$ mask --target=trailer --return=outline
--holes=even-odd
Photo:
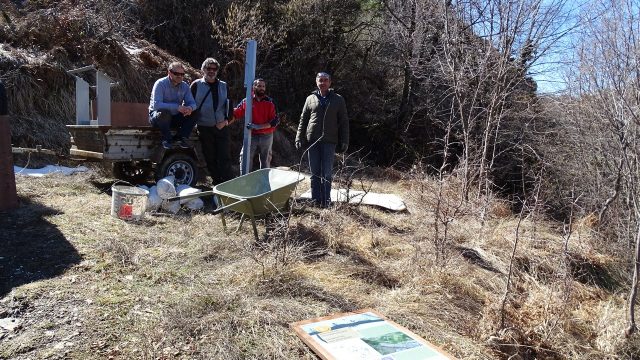
[[[193,133],[188,142],[193,146],[189,149],[176,148],[169,150],[164,149],[161,145],[160,131],[149,126],[128,126],[124,127],[99,125],[67,125],[71,138],[70,156],[91,161],[101,161],[111,168],[114,177],[123,180],[136,183],[146,180],[153,174],[156,180],[171,175],[175,176],[176,184],[186,184],[193,186],[198,182],[199,176],[206,167],[204,163],[199,140]]]
[[[107,75],[92,66],[67,71],[76,78],[76,125],[67,125],[71,138],[70,155],[76,158],[104,162],[110,167],[115,178],[133,182],[140,182],[146,180],[153,174],[156,180],[171,175],[175,176],[176,184],[187,184],[193,187],[197,182],[202,170],[206,169],[199,139],[193,131],[188,141],[192,146],[188,149],[176,148],[168,150],[162,147],[160,131],[148,123],[148,103],[110,102],[110,90],[113,85]],[[95,101],[89,101],[90,85],[85,79],[87,73],[95,73]],[[84,73],[85,77],[79,75]]]

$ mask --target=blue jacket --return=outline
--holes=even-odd
[[[149,111],[169,111],[173,115],[178,114],[178,107],[182,105],[190,107],[195,111],[196,103],[189,89],[189,85],[185,82],[181,82],[179,85],[173,86],[168,76],[156,80],[153,87],[150,100]]]

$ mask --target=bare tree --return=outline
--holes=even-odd
[[[585,23],[577,48],[579,66],[573,77],[571,93],[577,100],[582,111],[584,120],[595,123],[603,132],[599,134],[589,134],[601,140],[590,142],[597,145],[593,149],[601,166],[609,171],[603,175],[595,173],[591,176],[612,180],[604,184],[611,187],[609,196],[601,198],[601,206],[598,213],[601,221],[611,219],[613,223],[606,224],[611,228],[615,228],[618,239],[635,247],[633,279],[630,290],[628,308],[629,324],[625,334],[630,335],[637,331],[634,311],[637,294],[638,279],[640,267],[640,148],[638,142],[640,126],[640,24],[640,9],[634,0],[596,0],[588,10],[588,14],[598,14],[597,18]],[[615,212],[614,216],[605,217],[605,212]]]
[[[567,16],[564,9],[566,1],[518,0],[498,1],[490,0],[450,1],[443,15],[445,41],[442,42],[441,68],[450,80],[451,94],[455,108],[451,116],[461,123],[464,144],[462,162],[466,182],[477,179],[478,195],[491,193],[492,185],[489,174],[493,167],[501,145],[514,139],[514,135],[504,130],[506,121],[523,121],[522,117],[514,114],[529,110],[535,101],[533,83],[526,76],[532,68],[567,32],[562,26]],[[481,41],[475,41],[468,33],[478,36]]]

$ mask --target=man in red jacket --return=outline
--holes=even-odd
[[[257,151],[259,155],[260,168],[269,168],[272,156],[272,152],[273,134],[279,122],[275,105],[272,99],[266,95],[266,82],[262,78],[258,78],[253,82],[252,117],[252,123],[248,125],[252,128],[251,135],[251,139],[248,171],[252,172],[252,162]],[[238,119],[244,117],[246,106],[246,97],[236,107],[233,112],[234,118]],[[243,165],[243,154],[245,150],[243,146],[240,155],[240,170],[244,169]]]

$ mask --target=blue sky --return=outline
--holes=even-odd
[[[579,26],[578,21],[580,13],[585,10],[588,5],[588,0],[567,0],[563,5],[563,10],[565,14],[562,22],[558,30],[567,32],[565,36],[560,39],[552,45],[544,56],[540,58],[536,64],[531,70],[531,74],[538,84],[538,93],[553,93],[561,91],[566,88],[564,72],[573,65],[574,53],[573,45]],[[548,0],[550,2],[555,0]]]

